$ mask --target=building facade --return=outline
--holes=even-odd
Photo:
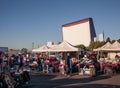
[[[63,41],[66,41],[75,46],[78,45],[82,44],[86,46],[86,47],[89,46],[90,42],[93,40],[94,41],[95,36],[96,38],[96,34],[92,18],[87,18],[79,21],[77,21],[70,23],[62,25],[62,31],[63,37]]]
[[[102,33],[98,35],[98,41],[102,42],[103,40],[104,42],[104,33]]]
[[[0,47],[0,52],[8,52],[8,47]]]

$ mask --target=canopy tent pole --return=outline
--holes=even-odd
[[[100,56],[101,58],[101,51],[97,50],[99,51],[96,51],[97,57],[97,59],[98,61]]]

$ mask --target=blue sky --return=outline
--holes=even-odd
[[[42,45],[49,41],[53,41],[57,42],[62,41],[62,34],[61,25],[79,20],[90,17],[94,18],[93,19],[96,32],[97,35],[103,32],[103,30],[105,34],[105,38],[108,37],[112,39],[119,39],[120,37],[120,0],[0,0],[0,46],[2,46],[17,49],[25,48],[32,49],[32,42],[34,42],[34,47],[37,48],[37,47]]]

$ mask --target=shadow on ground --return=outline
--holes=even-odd
[[[20,88],[120,88],[120,86],[113,85],[99,84],[87,84],[90,82],[100,80],[107,79],[110,77],[106,76],[100,76],[102,75],[94,77],[80,78],[74,78],[70,77],[70,78],[65,77],[60,79],[53,79],[57,77],[57,75],[41,74],[37,74],[35,75],[31,75],[31,80],[29,85],[25,85]]]
[[[65,86],[53,87],[54,88],[120,88],[120,86],[112,85],[100,84],[82,84],[78,85],[74,85],[70,86]]]

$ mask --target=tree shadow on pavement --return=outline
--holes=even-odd
[[[74,85],[68,86],[64,86],[52,87],[55,88],[120,88],[120,86],[114,85],[101,84],[80,84],[78,85]]]
[[[54,78],[58,77],[58,75],[42,74],[38,74],[36,75],[31,75],[31,80],[29,85],[22,86],[21,88],[94,88],[92,87],[97,88],[120,88],[120,86],[113,85],[99,84],[87,84],[90,82],[100,80],[107,79],[110,77],[106,76],[101,76],[101,75],[94,77],[85,77],[79,78],[79,75],[78,78],[68,77],[70,78],[66,77],[55,79]]]

